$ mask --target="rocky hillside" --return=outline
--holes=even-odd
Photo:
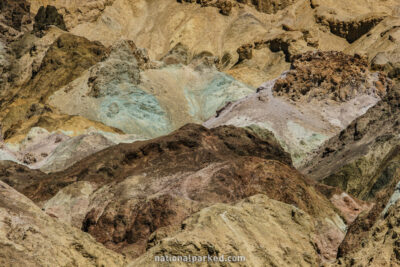
[[[42,266],[46,265],[63,266],[67,265],[74,266],[123,266],[125,262],[124,258],[120,255],[107,249],[98,243],[89,235],[69,225],[62,223],[48,215],[44,212],[31,201],[4,183],[0,181],[0,218],[1,222],[0,241],[0,262],[2,266]]]
[[[198,262],[197,266],[399,266],[398,226],[400,189],[400,122],[400,3],[396,0],[134,0],[101,0],[79,1],[43,0],[2,0],[0,4],[0,226],[0,266],[159,266],[155,259],[160,257],[197,255],[203,257],[243,256],[243,262]],[[165,266],[187,266],[181,262],[167,262]]]
[[[292,167],[290,156],[282,150],[272,134],[258,128],[243,129],[232,127],[219,127],[211,130],[197,125],[187,125],[170,135],[149,141],[118,145],[92,155],[62,172],[47,175],[9,162],[3,168],[1,179],[29,197],[44,209],[46,213],[91,234],[106,247],[134,258],[143,254],[154,239],[150,236],[162,231],[164,236],[171,234],[184,223],[183,220],[216,203],[235,203],[240,200],[259,194],[263,194],[271,198],[297,207],[311,216],[310,223],[319,226],[309,232],[314,247],[312,260],[316,262],[334,258],[337,247],[343,239],[346,227],[354,218],[347,221],[343,219],[351,213],[342,208],[350,205],[329,200],[314,183],[303,176]],[[369,208],[357,202],[358,212]],[[261,262],[271,261],[270,257],[262,258]],[[27,176],[31,177],[29,183],[25,182]],[[340,198],[340,192],[334,194],[336,198]]]
[[[310,52],[293,57],[290,70],[284,73],[277,79],[264,83],[256,92],[237,102],[228,104],[217,112],[215,116],[203,124],[208,127],[214,127],[220,125],[233,125],[241,127],[252,125],[271,130],[284,148],[291,154],[296,166],[301,166],[314,150],[320,146],[331,137],[337,134],[355,119],[363,114],[380,100],[392,86],[392,81],[387,78],[384,73],[368,71],[367,59],[359,56],[351,56],[338,52]],[[324,165],[317,165],[324,169]]]

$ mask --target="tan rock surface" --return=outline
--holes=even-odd
[[[388,212],[384,217],[380,216],[376,222],[366,234],[366,238],[358,242],[362,242],[362,246],[357,247],[358,249],[338,260],[335,266],[347,266],[351,265],[356,266],[396,266],[400,265],[399,252],[399,217],[400,211],[399,202],[398,202],[389,208]]]
[[[399,43],[400,37],[400,7],[392,9],[394,13],[397,10],[397,16],[391,16],[386,18],[366,35],[361,38],[344,51],[348,53],[358,53],[367,55],[373,68],[379,70],[383,70],[387,72],[391,78],[396,79],[400,78],[399,71],[399,51],[400,47]]]
[[[124,258],[116,253],[106,249],[102,245],[97,243],[92,237],[71,226],[61,223],[55,219],[47,215],[32,202],[28,199],[4,183],[0,181],[0,264],[3,266],[96,266],[123,266],[124,262]]]
[[[7,171],[6,165],[1,178],[42,205],[48,213],[65,222],[71,223],[88,232],[109,248],[126,254],[131,257],[136,257],[144,253],[150,236],[156,230],[163,227],[176,227],[187,217],[203,208],[216,203],[231,203],[260,193],[274,199],[294,205],[310,214],[318,225],[315,235],[320,257],[326,260],[336,257],[336,250],[344,236],[346,226],[340,217],[339,212],[324,195],[315,188],[313,183],[301,175],[292,167],[288,154],[283,151],[270,133],[260,129],[251,130],[225,126],[209,130],[198,125],[188,125],[170,135],[152,140],[130,144],[121,144],[96,153],[62,172],[46,175],[39,172],[30,172],[25,169],[19,171],[17,165],[9,163],[8,170],[13,166],[14,171]],[[24,184],[22,180],[29,174],[32,177],[29,184]]]
[[[84,36],[92,40],[97,40],[106,45],[111,45],[121,38],[133,40],[138,46],[147,48],[152,59],[160,59],[179,43],[188,47],[189,52],[189,60],[204,52],[210,53],[219,58],[222,69],[228,70],[241,60],[238,49],[244,45],[250,45],[256,49],[261,49],[259,43],[264,43],[274,53],[281,51],[285,54],[272,55],[266,51],[255,55],[234,67],[243,71],[230,72],[242,81],[257,86],[269,79],[274,78],[289,65],[283,61],[275,59],[275,64],[271,65],[271,58],[287,59],[289,54],[295,54],[318,48],[322,50],[344,50],[348,45],[347,41],[330,32],[329,26],[325,26],[317,19],[324,10],[336,9],[340,15],[334,15],[338,19],[338,23],[354,16],[354,12],[360,16],[370,13],[388,15],[392,13],[390,6],[392,2],[385,1],[375,5],[358,2],[348,7],[348,3],[340,5],[341,9],[337,8],[337,4],[333,2],[325,3],[314,3],[318,7],[313,9],[308,1],[287,1],[276,3],[265,1],[253,2],[249,5],[233,3],[229,16],[225,16],[219,13],[216,5],[210,2],[205,2],[201,5],[190,3],[178,3],[174,1],[148,1],[144,0],[131,2],[121,0],[115,1],[101,1],[97,0],[81,5],[73,1],[66,3],[62,1],[32,1],[32,10],[36,10],[40,4],[53,4],[61,10],[70,10],[63,13],[72,33]],[[279,10],[275,15],[267,14],[256,10],[271,12],[267,6],[271,4]],[[254,72],[258,72],[258,78],[253,81]],[[276,73],[271,73],[271,68],[275,69]],[[235,1],[217,1],[230,3]],[[80,13],[76,12],[79,5]],[[258,62],[262,58],[265,62]],[[250,6],[255,5],[256,9]],[[353,9],[353,13],[348,12]]]
[[[124,266],[124,258],[101,245],[132,258],[131,265],[153,265],[154,255],[195,253],[228,254],[244,254],[248,260],[244,266],[309,266],[328,265],[338,257],[337,265],[398,265],[397,200],[400,195],[400,161],[398,129],[399,94],[387,78],[400,81],[400,5],[397,0],[134,0],[14,0],[2,0],[0,6],[0,179],[36,202],[44,211],[6,185],[0,184],[0,265],[37,266]],[[176,130],[187,123],[204,123],[209,129],[191,124]],[[305,175],[331,185],[327,186],[308,179]],[[291,165],[302,166],[303,175]],[[47,173],[30,169],[42,167]],[[352,193],[365,201],[353,199]]]
[[[163,237],[162,231],[154,233],[151,238],[152,243],[147,252],[136,260],[131,262],[129,266],[160,266],[154,260],[156,256],[176,256],[180,255],[219,256],[244,256],[246,261],[234,263],[208,263],[214,266],[318,266],[319,260],[313,246],[315,228],[309,215],[296,207],[273,200],[264,195],[256,195],[245,199],[236,204],[217,204],[203,209],[182,222],[181,228],[168,237]],[[165,263],[165,266],[186,266],[183,262]],[[199,264],[196,266],[207,266],[207,261]]]

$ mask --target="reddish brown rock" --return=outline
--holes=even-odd
[[[339,216],[337,211],[325,196],[314,187],[315,183],[308,180],[292,167],[289,155],[285,153],[270,133],[254,132],[252,130],[226,126],[210,129],[197,125],[187,125],[170,135],[147,141],[128,144],[121,144],[104,150],[86,158],[63,172],[46,175],[35,174],[31,184],[24,186],[21,182],[22,176],[16,177],[12,181],[16,188],[38,203],[44,203],[55,195],[44,207],[54,216],[70,222],[66,215],[57,213],[68,209],[74,225],[79,225],[107,247],[134,257],[145,252],[150,235],[158,229],[171,226],[178,227],[183,220],[201,209],[216,203],[232,203],[257,194],[264,194],[271,198],[296,206],[311,215],[319,226],[316,241],[322,259],[332,259],[336,254],[336,249],[342,238],[344,225]],[[74,209],[72,203],[78,203],[82,203]],[[330,238],[325,234],[330,233]]]
[[[368,59],[357,56],[352,56],[339,52],[310,52],[293,57],[290,71],[286,75],[285,77],[277,80],[273,89],[276,96],[286,96],[295,101],[309,101],[312,99],[330,99],[342,102],[354,98],[357,94],[369,92],[372,87],[377,92],[371,92],[382,96],[386,94],[386,90],[392,86],[391,82],[383,75],[378,75],[374,81],[368,75]]]
[[[338,209],[339,209],[345,220],[347,224],[351,224],[352,223],[356,220],[360,213],[366,211],[368,212],[373,206],[373,204],[360,201],[354,198],[343,192],[344,193],[338,194],[336,194],[331,197],[330,200],[334,206]]]

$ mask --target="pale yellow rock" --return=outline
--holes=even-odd
[[[122,256],[114,252],[107,249],[97,242],[89,235],[76,228],[62,223],[47,215],[31,201],[4,183],[0,181],[0,265],[9,267],[24,266],[80,266],[84,267],[89,266],[124,266],[125,262]]]
[[[379,24],[366,35],[362,37],[347,48],[345,50],[346,53],[352,54],[356,53],[368,56],[368,57],[371,62],[377,54],[387,52],[395,51],[400,49],[400,13],[396,16],[388,17]],[[399,52],[396,53],[399,55]]]
[[[235,5],[228,17],[220,14],[218,8],[212,7],[203,7],[195,3],[179,3],[174,0],[93,0],[82,3],[78,1],[46,0],[30,0],[34,14],[40,6],[50,4],[56,6],[63,15],[70,32],[102,43],[107,46],[113,45],[117,41],[123,39],[133,40],[138,47],[146,48],[151,59],[159,59],[179,43],[189,47],[189,59],[203,52],[210,53],[224,62],[222,68],[239,80],[256,87],[268,80],[277,77],[280,73],[289,68],[283,53],[286,48],[271,52],[259,51],[255,44],[259,42],[267,42],[278,39],[285,40],[285,45],[289,46],[289,54],[295,54],[316,49],[341,51],[349,46],[346,39],[332,33],[329,27],[329,21],[333,20],[339,24],[351,22],[356,24],[367,16],[373,16],[382,17],[396,15],[398,3],[394,0],[382,1],[374,1],[360,0],[354,1],[312,0],[301,0],[295,1],[275,14],[268,14],[257,11],[254,7],[247,5]],[[246,44],[254,45],[252,58],[241,64],[237,65],[239,57],[237,49]],[[229,58],[228,62],[224,61]]]
[[[196,263],[197,266],[318,266],[319,261],[313,243],[315,227],[311,218],[308,214],[291,205],[273,200],[264,195],[256,195],[240,202],[235,205],[218,204],[203,209],[190,217],[182,223],[182,229],[163,239],[161,233],[157,232],[150,238],[155,246],[151,247],[145,254],[129,264],[129,266],[169,266],[187,266],[185,262],[155,262],[155,256],[203,256],[212,255],[225,256],[225,260],[229,256],[244,256],[246,261],[234,263],[222,262],[207,263],[207,262]]]
[[[354,0],[350,1],[344,0],[311,0],[310,2],[314,7],[331,11],[332,15],[334,15],[338,18],[343,18],[352,19],[358,16],[366,15],[372,12],[381,12],[390,15],[395,11],[395,7],[400,4],[395,0],[377,0],[373,1],[367,0]]]
[[[52,216],[57,217],[61,222],[66,223],[75,227],[79,229],[81,228],[83,219],[85,218],[90,201],[90,196],[97,187],[89,182],[81,181],[68,186],[59,191],[53,198],[46,202],[43,206],[44,211],[48,214]]]

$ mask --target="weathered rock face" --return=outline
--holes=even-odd
[[[49,48],[45,54],[39,67],[34,70],[28,81],[23,84],[21,88],[6,93],[2,92],[1,114],[3,135],[5,139],[9,139],[16,135],[29,132],[30,128],[34,126],[41,127],[49,120],[55,122],[46,124],[53,124],[72,119],[72,117],[59,114],[56,109],[44,103],[45,101],[52,93],[79,76],[83,71],[102,59],[106,55],[106,50],[101,44],[90,42],[87,39],[67,34],[58,37],[54,43]],[[94,125],[94,122],[88,123]]]
[[[185,0],[178,0],[178,2],[187,2],[192,3],[194,2],[201,5],[203,7],[207,7],[209,6],[218,8],[221,14],[226,15],[230,15],[233,7],[243,7],[240,5],[238,3],[247,5],[255,7],[258,11],[269,14],[272,14],[284,9],[295,2],[297,0],[235,0],[210,0],[201,1]]]
[[[11,73],[12,65],[15,60],[12,50],[9,46],[9,43],[13,41],[29,30],[29,24],[31,23],[30,10],[30,4],[26,1],[19,0],[15,1],[2,1],[0,4],[0,93],[10,89],[9,83],[18,75]]]
[[[257,0],[253,1],[247,0],[235,0],[240,3],[245,3],[245,4],[254,6],[258,11],[269,14],[275,13],[286,8],[287,7],[296,2],[296,0]]]
[[[339,256],[347,256],[360,250],[363,243],[369,243],[370,230],[387,208],[389,201],[394,202],[391,198],[400,180],[399,171],[399,140],[397,135],[398,127],[399,93],[398,87],[394,87],[383,100],[373,107],[364,115],[357,119],[338,135],[327,142],[310,161],[309,165],[302,171],[309,176],[330,185],[338,187],[364,200],[372,201],[376,204],[370,211],[360,215],[350,227],[346,236],[339,250]]]
[[[289,67],[289,62],[293,56],[312,50],[343,50],[349,45],[346,41],[326,30],[317,19],[334,8],[344,15],[337,15],[338,22],[346,21],[349,16],[349,11],[331,1],[322,4],[315,1],[311,4],[307,1],[202,1],[201,5],[168,1],[150,1],[144,0],[129,2],[98,0],[82,3],[75,2],[31,0],[31,13],[37,14],[36,28],[43,28],[40,32],[41,40],[27,34],[14,45],[16,61],[5,79],[10,78],[14,97],[11,104],[9,98],[4,99],[2,114],[9,114],[2,132],[9,130],[7,140],[17,136],[24,137],[42,115],[28,119],[28,123],[14,123],[27,120],[20,117],[15,118],[14,114],[23,114],[30,108],[29,99],[20,101],[21,96],[26,97],[25,92],[37,90],[35,94],[42,96],[46,105],[50,106],[49,118],[58,115],[76,115],[102,123],[95,126],[100,128],[105,124],[149,139],[166,134],[190,122],[201,123],[209,118],[229,101],[235,101],[249,94],[262,83],[278,76]],[[82,36],[92,41],[99,41],[107,47],[112,46],[113,54],[107,58],[102,47],[99,55],[84,50],[101,44],[84,42],[77,47],[66,46],[62,53],[58,53],[51,58],[56,64],[46,64],[51,68],[57,68],[56,73],[61,79],[54,81],[45,74],[42,68],[57,40],[63,33],[61,29],[67,29],[73,34]],[[131,51],[141,51],[142,56],[136,58],[147,58],[145,64],[152,63],[149,68],[137,69],[130,60],[131,56],[118,57],[125,54],[121,39],[134,40],[138,47],[145,47],[148,52],[148,57],[143,49],[136,48]],[[382,14],[387,17],[392,11],[387,7],[392,1],[381,2],[379,6],[360,1],[354,7],[355,15]],[[58,57],[64,56],[78,62],[77,67]],[[173,108],[176,100],[185,105],[178,110]],[[225,13],[230,12],[229,17],[217,13],[216,5]],[[74,59],[73,55],[82,55],[82,60]],[[162,59],[167,66],[153,60]],[[235,78],[253,86],[248,86],[234,79]],[[58,30],[48,25],[58,25]]]
[[[55,108],[45,103],[45,95],[59,89],[57,87],[70,82],[68,79],[74,79],[79,73],[71,68],[83,69],[100,57],[89,51],[97,46],[83,38],[77,36],[59,37],[65,33],[58,28],[52,26],[43,37],[39,38],[32,34],[27,33],[0,51],[6,51],[3,61],[5,74],[2,79],[7,83],[0,83],[1,88],[0,95],[0,115],[2,126],[2,134],[7,143],[15,144],[23,140],[33,127],[41,127],[50,132],[57,131],[69,132],[73,135],[83,134],[88,128],[93,127],[106,132],[122,132],[106,126],[98,122],[91,121],[86,118],[62,114]],[[58,44],[65,42],[66,46],[60,49],[56,42],[60,37],[63,41]],[[81,40],[86,40],[87,49],[85,51],[85,43]],[[64,77],[54,75],[56,73]],[[75,46],[70,44],[75,42]],[[81,47],[76,46],[78,43]]]
[[[40,169],[45,172],[54,172],[63,170],[71,166],[75,163],[96,152],[102,150],[115,144],[104,136],[98,133],[91,133],[93,134],[82,135],[72,138],[69,140],[64,142],[58,146],[46,160],[43,164],[40,164]]]
[[[18,162],[17,156],[11,151],[3,144],[1,144],[0,147],[0,160],[3,161],[11,161]]]
[[[181,220],[189,215],[191,211],[196,211],[210,203],[221,202],[232,202],[259,193],[263,193],[271,197],[297,206],[317,216],[324,212],[322,207],[316,207],[307,203],[313,198],[328,208],[330,204],[309,187],[293,172],[284,165],[275,162],[260,160],[256,158],[244,158],[239,160],[210,165],[197,171],[165,176],[158,178],[157,184],[153,185],[155,181],[143,182],[149,177],[140,175],[127,179],[119,185],[101,193],[107,195],[121,194],[121,199],[109,203],[106,207],[101,209],[93,206],[83,222],[83,229],[95,236],[97,240],[111,248],[129,252],[129,246],[138,247],[137,252],[143,252],[148,236],[157,228],[179,224]],[[301,192],[305,196],[299,198],[291,192]],[[333,220],[341,221],[332,214],[325,214]],[[139,193],[141,187],[148,188],[145,192]],[[267,189],[280,187],[280,191]],[[335,229],[334,225],[328,225],[328,227]],[[258,179],[250,180],[252,176]],[[297,188],[291,186],[296,184]],[[101,196],[97,195],[96,200]],[[131,196],[128,201],[127,196]]]
[[[0,265],[123,266],[128,264],[116,252],[127,256],[130,266],[155,265],[154,257],[166,254],[244,255],[248,266],[314,266],[327,264],[339,257],[335,264],[348,265],[370,263],[380,266],[398,263],[395,227],[397,203],[400,193],[400,163],[398,130],[399,90],[391,86],[399,80],[399,25],[400,7],[397,0],[200,0],[87,0],[18,0],[0,2],[0,179],[34,201],[42,210],[0,182],[0,247]],[[378,256],[373,247],[381,248],[383,252]],[[364,201],[353,199],[352,193]]]
[[[400,24],[399,13],[397,16],[387,17],[366,35],[361,38],[346,49],[346,52],[351,53],[360,53],[368,56],[371,65],[373,69],[385,71],[391,79],[399,79],[399,53],[400,27],[398,27]],[[394,12],[397,10],[394,7]]]
[[[0,161],[0,168],[2,176],[2,181],[16,189],[17,191],[22,192],[25,188],[35,184],[39,181],[38,177],[42,177],[43,173],[37,170],[32,170],[27,167],[11,161]]]
[[[217,204],[203,209],[182,222],[181,227],[176,229],[172,235],[164,236],[163,228],[151,235],[151,242],[146,253],[131,263],[131,266],[157,266],[161,263],[154,262],[155,257],[192,254],[200,256],[223,257],[243,255],[246,259],[233,264],[243,264],[247,266],[317,266],[320,262],[313,246],[315,227],[311,222],[312,218],[305,212],[293,206],[270,199],[264,195],[256,195],[245,199],[234,205],[224,204]],[[269,226],[268,231],[265,231],[265,221]]]
[[[43,128],[37,127],[33,127],[22,141],[15,143],[8,143],[0,142],[1,160],[8,160],[20,163],[32,169],[40,169],[44,172],[49,173],[64,170],[77,162],[94,153],[114,145],[121,143],[128,143],[140,140],[142,139],[135,135],[128,135],[102,131],[88,124],[88,129],[82,134],[77,135],[72,131],[67,131],[63,132],[55,131],[50,132]],[[71,127],[75,126],[73,122]]]
[[[223,15],[230,15],[232,10],[232,7],[236,7],[239,5],[233,1],[228,0],[218,1],[212,1],[214,0],[208,1],[203,1],[183,0],[178,0],[177,2],[183,3],[182,2],[201,4],[200,5],[203,7],[214,7],[218,8],[220,13]]]
[[[315,218],[315,223],[320,226],[315,233],[315,243],[321,258],[330,259],[336,255],[335,251],[343,238],[345,226],[338,212],[324,195],[314,188],[314,184],[306,179],[291,167],[291,160],[288,154],[282,151],[276,140],[268,133],[259,129],[251,130],[225,126],[209,130],[200,126],[188,125],[168,136],[148,141],[119,145],[106,149],[91,156],[62,172],[48,175],[38,173],[32,174],[31,184],[23,184],[20,178],[4,171],[2,178],[38,203],[43,203],[46,212],[66,222],[82,228],[108,247],[133,257],[143,254],[148,243],[148,239],[153,232],[163,227],[176,227],[191,214],[215,203],[231,203],[258,194],[264,194],[271,198],[296,206]]]
[[[355,250],[341,258],[339,260],[335,266],[357,265],[380,266],[400,265],[399,256],[399,238],[398,240],[399,232],[399,202],[398,202],[390,207],[386,215],[384,216],[378,216],[378,219],[371,229],[366,233],[365,238],[361,241],[363,246],[357,246]],[[355,241],[354,244],[358,244]],[[359,244],[360,240],[358,240]]]
[[[385,15],[371,15],[359,18],[355,20],[343,21],[339,21],[334,18],[327,18],[324,16],[317,17],[318,22],[329,27],[330,31],[334,34],[344,38],[350,43],[352,43],[371,30],[375,26],[385,18]]]
[[[189,125],[168,136],[157,139],[129,144],[121,144],[110,148],[100,152],[87,158],[84,165],[78,164],[70,168],[60,175],[60,179],[67,179],[66,176],[73,177],[83,171],[82,175],[87,172],[87,180],[95,179],[94,181],[103,184],[115,179],[123,179],[134,174],[134,168],[145,169],[149,167],[161,174],[168,171],[171,167],[162,166],[168,162],[176,166],[176,170],[194,170],[198,168],[206,166],[210,161],[220,161],[220,159],[235,157],[235,155],[244,156],[256,156],[267,159],[275,159],[290,165],[291,160],[288,154],[282,151],[278,143],[270,137],[266,140],[261,139],[245,130],[233,127],[221,127],[211,130],[195,125]],[[55,187],[52,194],[49,190],[48,194],[36,193],[32,190],[33,195],[28,195],[36,201],[45,200],[56,193],[59,189],[54,174],[51,179]],[[206,146],[210,141],[215,141],[214,146]],[[98,172],[99,165],[103,165],[100,168],[108,172]],[[186,161],[180,162],[187,156],[189,157],[188,153],[192,155]],[[133,166],[130,162],[136,162]],[[208,141],[203,143],[203,139]],[[100,163],[98,157],[102,159]],[[51,187],[46,187],[46,191]],[[65,172],[72,173],[67,175]],[[94,164],[95,161],[99,163]]]
[[[47,265],[58,266],[64,266],[68,265],[79,266],[123,266],[125,263],[123,257],[97,243],[92,237],[71,226],[62,223],[46,214],[32,202],[9,186],[0,181],[0,264],[3,266],[43,266]]]
[[[315,8],[315,18],[318,23],[326,27],[334,34],[344,38],[350,43],[353,43],[372,29],[387,16],[393,15],[393,9],[397,4],[396,2],[376,1],[378,2],[371,3],[365,0],[357,0],[350,3],[343,0],[336,1],[330,0],[313,0],[309,2],[314,10]]]
[[[366,199],[373,198],[377,191],[390,181],[383,177],[379,178],[383,170],[397,155],[397,145],[398,139],[395,133],[398,128],[397,116],[399,109],[399,88],[396,86],[390,90],[386,96],[375,106],[368,110],[365,114],[354,121],[344,130],[321,147],[315,156],[304,169],[304,173],[317,180],[323,180],[328,184],[337,186],[354,195]],[[373,191],[373,186],[380,179],[384,179],[376,185]]]
[[[383,71],[387,73],[389,78],[394,79],[398,81],[400,77],[400,48],[395,48],[394,50],[383,52],[378,53],[372,60],[371,64],[374,69]]]
[[[208,53],[219,60],[218,67],[244,82],[257,86],[269,79],[276,77],[289,66],[285,60],[289,51],[293,54],[316,49],[327,50],[341,50],[348,44],[345,40],[327,31],[320,31],[308,1],[250,1],[244,1],[249,5],[232,1],[202,1],[201,4],[179,3],[173,0],[165,1],[152,1],[143,0],[132,2],[121,2],[107,1],[111,3],[95,20],[66,27],[73,33],[87,37],[92,40],[97,40],[108,46],[121,39],[133,39],[138,47],[145,47],[148,51],[151,59],[161,59],[170,51],[179,44],[187,48],[189,61],[201,54]],[[267,45],[256,49],[253,59],[237,64],[239,59],[238,49],[244,45],[269,42],[274,43],[272,51]],[[263,11],[283,10],[275,15],[266,14],[258,11],[252,5]],[[64,16],[66,21],[73,16],[82,16],[76,12],[71,12]],[[63,2],[51,1],[58,9],[62,11]],[[218,9],[209,6],[219,6],[222,13],[230,13],[229,17],[219,14]],[[97,7],[93,7],[92,12],[97,14]],[[100,4],[92,6],[101,6],[100,1],[94,1]],[[87,12],[84,6],[82,12]],[[68,8],[74,11],[74,6]]]
[[[80,24],[87,22],[91,22],[95,21],[99,17],[106,7],[111,5],[115,0],[92,0],[81,2],[83,1],[70,0],[72,1],[48,0],[29,0],[31,7],[31,12],[36,15],[42,6],[53,6],[57,8],[58,12],[64,18],[67,29],[69,29]]]
[[[38,70],[33,73],[31,81],[29,81],[25,94],[29,95],[36,94],[35,97],[40,97],[41,100],[45,99],[53,92],[80,76],[82,72],[106,57],[107,53],[106,48],[99,43],[91,42],[84,38],[68,34],[63,34],[57,39],[47,51]]]
[[[290,69],[283,78],[277,80],[274,85],[273,90],[274,94],[278,96],[284,96],[294,101],[305,101],[309,102],[317,100],[323,100],[330,99],[344,102],[356,97],[358,94],[376,94],[382,97],[386,94],[387,88],[391,86],[391,81],[387,79],[385,75],[378,73],[374,80],[369,74],[367,59],[356,56],[351,56],[338,52],[310,52],[294,57]]]
[[[207,121],[204,125],[208,127],[214,127],[220,125],[248,126],[253,124],[272,131],[285,149],[290,153],[296,166],[301,166],[311,153],[331,137],[337,134],[359,116],[365,113],[369,108],[377,103],[391,85],[390,81],[382,73],[373,73],[368,70],[366,61],[358,57],[350,56],[335,52],[310,52],[294,58],[290,71],[282,75],[280,79],[268,82],[258,89],[256,93],[234,103],[229,104],[219,111],[215,117]]]
[[[49,100],[50,105],[55,106],[61,111],[71,115],[80,115],[120,129],[129,134],[135,134],[144,138],[152,138],[167,134],[187,123],[194,122],[202,122],[213,115],[220,108],[230,101],[234,101],[241,98],[254,91],[255,89],[237,81],[231,77],[218,71],[214,66],[209,66],[200,59],[193,59],[189,66],[177,65],[177,58],[184,50],[178,47],[163,59],[165,63],[150,61],[145,50],[138,48],[130,41],[122,41],[112,46],[109,58],[92,67],[82,76],[52,95]]]
[[[63,30],[67,30],[65,24],[64,20],[62,15],[58,13],[56,8],[53,6],[45,6],[47,7],[41,6],[43,7],[40,7],[34,19],[35,21],[33,28],[34,32],[37,32],[46,30],[52,25],[56,26]]]
[[[0,3],[0,35],[2,40],[4,37],[9,38],[16,37],[19,33],[24,31],[25,26],[31,23],[30,12],[30,5],[28,1],[22,0],[11,1],[5,0]]]
[[[21,143],[18,147],[13,147],[8,144],[4,145],[13,151],[19,161],[24,164],[33,168],[40,166],[47,157],[62,143],[68,140],[70,136],[60,133],[54,133],[52,134],[42,128],[32,128],[26,137]]]

